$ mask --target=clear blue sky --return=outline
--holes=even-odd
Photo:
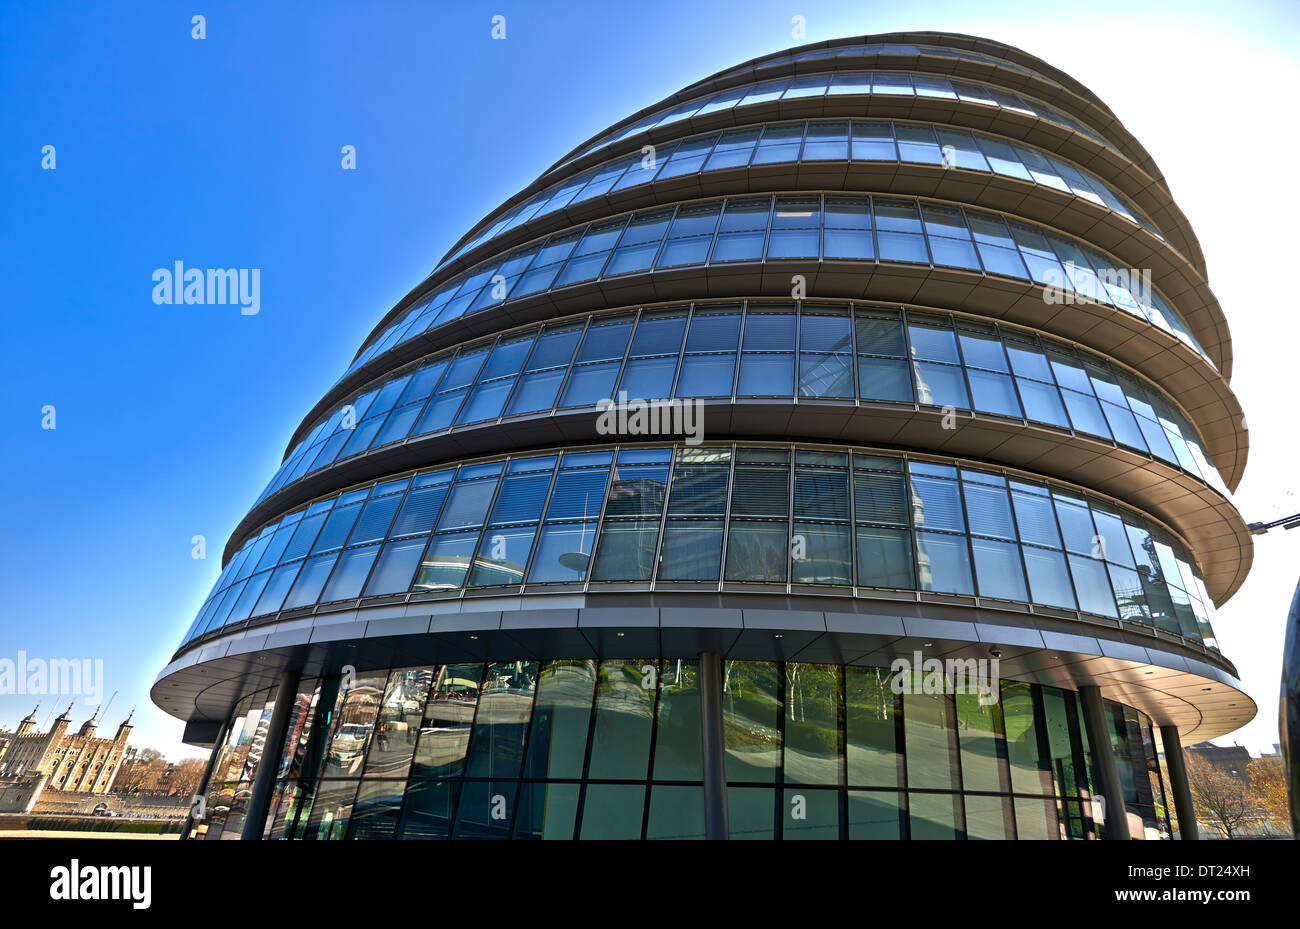
[[[1285,83],[1265,94],[1290,119],[1297,86],[1297,11],[1294,3],[932,3],[903,7],[857,2],[575,3],[563,10],[538,3],[68,3],[8,1],[0,11],[0,249],[4,257],[3,448],[0,452],[0,656],[103,658],[106,695],[119,689],[107,725],[138,704],[136,742],[180,757],[179,724],[152,707],[146,694],[217,575],[226,538],[275,469],[292,429],[347,365],[364,335],[470,225],[578,142],[618,119],[722,67],[806,41],[910,28],[971,32],[1022,46],[1093,86],[1152,152],[1201,235],[1215,287],[1234,331],[1240,376],[1233,382],[1251,417],[1253,456],[1239,503],[1253,520],[1292,503],[1295,417],[1270,395],[1299,333],[1244,265],[1261,259],[1295,267],[1283,244],[1260,246],[1240,225],[1269,223],[1295,238],[1282,217],[1296,213],[1295,193],[1250,190],[1266,177],[1253,171],[1231,195],[1214,172],[1224,159],[1259,149],[1268,108],[1241,77],[1203,61],[1218,46]],[[1242,600],[1221,613],[1219,635],[1262,709],[1246,740],[1255,751],[1274,742],[1280,620],[1300,569],[1300,540],[1266,540]],[[244,318],[235,307],[153,305],[151,273],[178,259],[193,267],[261,268],[261,313]],[[31,697],[0,696],[0,726],[10,727],[31,708]],[[1275,137],[1278,166],[1291,172],[1298,141],[1293,128]],[[357,146],[358,171],[340,170],[340,147]],[[491,16],[507,16],[507,40],[490,39]],[[195,534],[208,538],[208,560],[190,558]],[[194,13],[206,15],[207,39],[190,38]],[[40,170],[44,145],[56,146],[57,170]],[[57,429],[41,430],[41,408],[56,407]],[[806,17],[807,39],[790,37],[795,14]],[[1211,146],[1189,146],[1188,130],[1215,137]]]

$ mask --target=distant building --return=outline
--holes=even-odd
[[[72,704],[57,718],[47,733],[37,731],[36,709],[20,722],[16,730],[0,748],[0,777],[11,780],[44,775],[44,786],[63,791],[94,793],[106,793],[127,750],[127,740],[132,729],[130,714],[119,726],[113,738],[96,735],[98,711],[75,732],[70,732]]]
[[[1218,770],[1233,777],[1244,780],[1247,776],[1247,767],[1252,758],[1246,747],[1238,745],[1228,746],[1217,746],[1207,741],[1188,747],[1187,751],[1194,756],[1206,761]]]

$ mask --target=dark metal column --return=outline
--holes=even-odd
[[[282,747],[296,698],[301,673],[296,670],[287,670],[281,674],[275,701],[263,745],[262,755],[258,763],[256,775],[246,810],[241,835],[241,840],[256,840],[262,837],[276,776],[281,760]]]
[[[722,658],[718,652],[704,652],[699,655],[699,678],[701,721],[701,741],[703,768],[706,839],[725,839],[729,838],[726,787],[721,684],[722,678]]]
[[[1160,730],[1180,836],[1181,840],[1199,840],[1199,832],[1187,775],[1186,764],[1177,727],[1173,725],[1162,725]]]
[[[210,781],[214,771],[216,763],[229,731],[230,721],[228,716],[218,728],[216,740],[213,745],[204,775],[200,783],[198,796],[206,797],[210,788]],[[185,818],[180,836],[180,840],[188,840],[190,832],[194,827],[193,798],[191,798],[190,812]]]
[[[1086,685],[1079,689],[1088,741],[1098,782],[1099,791],[1104,799],[1105,823],[1108,838],[1114,840],[1127,840],[1131,838],[1111,737],[1099,688],[1094,685]]]

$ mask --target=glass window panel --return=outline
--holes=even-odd
[[[1063,535],[1066,550],[1091,556],[1098,547],[1091,516],[1087,507],[1082,500],[1073,499],[1060,492],[1054,494],[1055,509],[1061,531]]]
[[[856,531],[858,586],[902,589],[916,589],[910,533],[905,530],[859,527]]]
[[[1031,684],[1004,680],[1001,685],[1002,697],[1001,701],[1012,786],[1015,792],[1050,796],[1052,792],[1051,774],[1045,759],[1041,757],[1035,720],[1035,705]]]
[[[510,778],[519,776],[523,757],[524,742],[531,716],[538,666],[534,661],[489,663],[486,667],[465,768],[467,777]]]
[[[849,527],[845,525],[816,524],[796,521],[794,525],[791,548],[791,581],[795,583],[846,586],[852,583],[849,543]]]
[[[646,786],[642,785],[599,784],[589,783],[585,791],[580,839],[627,840],[641,838]]]
[[[1001,729],[1000,712],[997,703],[999,695],[996,690],[986,695],[973,691],[968,686],[968,692],[955,694],[956,724],[959,738],[963,789],[967,791],[1003,792],[1000,753]]]
[[[584,522],[547,524],[542,527],[528,576],[528,583],[546,583],[581,582],[586,578],[593,544],[595,540],[595,520]],[[593,516],[599,510],[600,496],[594,496],[591,502]]]
[[[460,477],[451,492],[437,525],[439,531],[482,525],[488,508],[496,488],[495,478],[466,480],[463,468]]]
[[[559,407],[569,407],[593,405],[602,400],[610,399],[614,396],[613,388],[621,366],[619,361],[611,361],[602,363],[581,365],[574,367],[565,388]]]
[[[402,498],[402,494],[390,494],[370,500],[366,504],[348,540],[349,545],[356,545],[360,543],[378,541],[385,537]]]
[[[507,839],[511,834],[516,813],[515,804],[518,785],[511,781],[482,781],[464,783],[461,787],[454,834],[457,839]]]
[[[840,770],[842,753],[840,734],[842,667],[788,661],[786,665],[784,776],[786,783],[833,785],[841,784]]]
[[[899,786],[903,756],[898,747],[897,732],[901,704],[891,688],[891,676],[886,669],[854,667],[845,667],[845,699],[847,780],[850,785],[869,786]]]
[[[912,675],[911,689],[914,693],[903,693],[907,777],[909,787],[948,790],[959,790],[958,756],[951,695],[923,693],[923,673],[919,668],[908,672],[898,672]]]
[[[896,459],[873,459],[868,456],[855,455],[854,484],[854,495],[856,518],[859,522],[882,523],[888,525],[907,526],[909,522],[908,511],[910,504],[910,495],[906,487],[906,479],[903,473],[872,470],[867,470],[873,461],[883,464],[901,465]]]
[[[364,771],[366,779],[385,778],[402,778],[397,783],[396,796],[400,807],[402,787],[414,757],[430,683],[434,668],[395,669],[390,675],[379,707],[374,733],[368,752]]]
[[[255,616],[277,612],[280,608],[301,567],[301,562],[278,567],[271,575],[251,614]]]
[[[916,377],[917,401],[922,404],[963,409],[970,409],[962,368],[952,365],[937,364],[926,362],[914,362],[913,367]]]
[[[484,534],[467,583],[469,587],[503,585],[517,585],[523,582],[525,567],[537,529],[535,525],[519,527],[491,528]]]
[[[1025,580],[1018,546],[1012,543],[972,537],[971,541],[980,596],[1027,602],[1028,598],[1026,594]]]
[[[400,839],[445,839],[450,837],[452,819],[458,795],[459,782],[439,780],[412,780],[406,790],[406,798],[398,833]]]
[[[699,786],[682,786],[656,785],[651,788],[650,806],[645,838],[675,840],[704,839],[704,797],[703,788]]]
[[[995,797],[968,795],[964,798],[966,835],[969,840],[1004,840],[1011,837],[1008,827],[1011,820],[1011,799],[1007,797]]]
[[[1011,493],[1020,537],[1023,541],[1060,549],[1061,542],[1051,501],[1044,490],[1038,487],[1013,481],[1011,485]]]
[[[782,836],[783,840],[834,840],[840,838],[839,792],[834,790],[786,788],[783,792],[784,800]]]
[[[702,764],[700,752],[700,700],[698,686],[698,661],[690,659],[663,660],[660,669],[659,682],[660,692],[656,715],[653,775],[655,780],[699,781],[702,777]]]
[[[729,581],[771,583],[785,583],[787,560],[787,526],[783,523],[776,523],[756,521],[733,521],[727,538],[727,566],[725,579]]]
[[[752,160],[752,164],[778,163],[798,160],[805,124],[768,126],[765,127],[763,137]]]
[[[514,834],[515,838],[550,840],[572,840],[574,835],[581,784],[551,783],[522,783],[519,790],[517,820]]]
[[[729,783],[740,782],[775,783],[780,769],[781,753],[782,694],[779,664],[768,662],[726,660],[723,669],[723,727],[726,756],[726,777]]]
[[[365,588],[365,597],[387,594],[404,593],[409,589],[411,581],[424,550],[426,541],[423,536],[415,539],[388,543],[384,547],[374,572]]]
[[[632,359],[627,362],[624,368],[619,385],[619,392],[626,394],[630,400],[653,400],[666,399],[671,396],[673,383],[677,367],[677,356],[673,355],[667,357]]]
[[[1056,806],[1055,801],[1018,797],[1014,799],[1016,820],[1017,838],[1023,840],[1037,840],[1060,839],[1056,816]]]
[[[1064,557],[1060,552],[1026,545],[1023,552],[1032,598],[1035,603],[1072,609],[1077,607]]]
[[[658,660],[601,661],[595,699],[595,720],[587,778],[599,780],[643,780],[647,776],[659,666]]]
[[[921,476],[913,473],[910,478],[912,490],[913,522],[919,528],[950,530],[956,532],[964,532],[966,528],[959,483],[955,481],[934,477]]]
[[[690,522],[671,520],[666,526],[658,577],[662,580],[682,580],[716,581],[718,577],[722,538],[722,521],[700,521]]]
[[[973,400],[973,410],[1018,418],[1023,413],[1011,378],[1007,375],[968,368],[966,372]]]
[[[849,122],[833,122],[825,123],[815,122],[809,124],[807,132],[802,156],[804,160],[847,160],[849,156]]]
[[[965,537],[932,532],[917,531],[916,535],[921,590],[970,595],[974,593],[970,567],[970,557]]]
[[[372,545],[357,549],[345,550],[340,557],[339,562],[322,596],[322,602],[326,602],[352,599],[358,597],[378,551],[378,545]]]
[[[971,533],[1007,540],[1016,540],[1016,534],[1004,480],[998,477],[978,472],[963,471],[963,492]]]
[[[563,660],[544,663],[539,677],[538,692],[523,772],[525,777],[549,779],[554,778],[581,779],[596,681],[596,662],[588,660]]]
[[[315,603],[337,557],[335,553],[307,560],[284,604],[284,609],[291,609]]]
[[[419,591],[458,588],[463,584],[479,535],[478,529],[468,532],[450,533],[434,536],[418,570],[412,587],[412,591]]]
[[[776,791],[771,788],[737,787],[728,785],[727,792],[729,838],[733,840],[770,840],[774,838],[776,803]]]
[[[478,699],[483,668],[481,664],[439,665],[434,676],[419,735],[412,770],[413,776],[445,776],[461,774]]]
[[[312,550],[312,554],[316,554],[341,547],[352,528],[354,522],[361,509],[360,504],[338,507],[332,511]]]
[[[902,816],[899,793],[891,791],[848,791],[848,832],[850,840],[897,840],[902,838]]]
[[[417,487],[406,496],[392,528],[392,535],[396,536],[426,532],[431,529],[450,486],[450,472],[441,472],[446,476],[432,486]]]
[[[653,570],[659,526],[658,519],[653,521],[640,520],[605,521],[600,528],[600,540],[592,573],[592,581],[649,581]]]
[[[310,816],[303,839],[320,841],[343,839],[351,815],[358,784],[356,779],[322,781],[317,785]]]

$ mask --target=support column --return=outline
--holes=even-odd
[[[230,723],[229,717],[218,727],[216,739],[213,745],[205,772],[199,786],[199,796],[205,797],[209,791],[211,779],[219,756],[228,734]],[[194,802],[192,797],[190,811],[183,824],[180,839],[188,841],[191,831],[195,827],[194,819]]]
[[[1086,731],[1100,793],[1104,799],[1105,821],[1107,837],[1112,840],[1127,840],[1131,838],[1111,736],[1099,688],[1094,685],[1086,685],[1079,689]]]
[[[1187,775],[1186,762],[1182,747],[1178,730],[1175,725],[1162,725],[1160,729],[1176,816],[1181,840],[1199,840],[1199,832]]]
[[[280,765],[282,748],[296,698],[300,677],[300,671],[292,670],[281,674],[276,698],[264,741],[262,755],[258,763],[256,775],[246,810],[241,835],[241,840],[256,840],[262,837],[275,781],[275,777]]]
[[[703,769],[705,819],[705,838],[712,840],[725,840],[729,837],[726,789],[721,683],[722,677],[722,658],[718,652],[704,652],[699,655],[699,680],[701,719],[701,741]]]

